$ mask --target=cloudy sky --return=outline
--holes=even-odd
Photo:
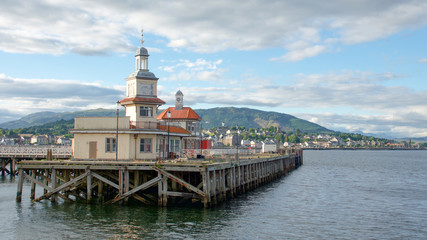
[[[150,52],[149,69],[159,77],[159,97],[170,105],[174,103],[174,93],[180,88],[184,94],[185,105],[195,108],[210,108],[220,106],[248,107],[291,114],[335,130],[381,134],[397,137],[426,137],[427,131],[427,0],[343,0],[317,1],[299,0],[203,1],[149,1],[31,0],[23,1],[1,0],[0,6],[0,122],[13,120],[30,113],[41,111],[62,112],[98,108],[113,108],[115,102],[123,98],[125,93],[125,78],[134,71],[134,52],[140,45],[140,28],[144,29],[144,45]]]

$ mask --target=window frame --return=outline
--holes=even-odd
[[[116,147],[116,138],[106,138],[105,143],[105,152],[108,153],[115,153],[117,148]]]
[[[140,106],[139,109],[139,116],[142,117],[153,117],[154,113],[154,109],[153,107],[145,106]],[[145,113],[148,115],[143,115],[143,113]]]
[[[139,151],[141,153],[152,153],[153,142],[152,138],[140,138]],[[147,148],[148,148],[148,150],[144,150]]]

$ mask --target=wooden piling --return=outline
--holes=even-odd
[[[32,182],[31,184],[31,188],[30,199],[33,200],[35,199],[36,183]],[[31,174],[35,179],[36,177],[36,170],[32,170],[31,173]]]
[[[22,198],[23,183],[24,179],[24,173],[23,169],[19,169],[18,172],[19,177],[18,181],[17,192],[16,200],[17,202],[21,202]]]
[[[56,170],[54,167],[51,171],[51,175],[52,183],[51,182],[52,186],[52,189],[55,189],[56,187],[57,181]],[[56,194],[52,194],[51,198],[51,202],[54,203],[56,200]]]

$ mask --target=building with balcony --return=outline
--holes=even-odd
[[[200,149],[203,148],[202,135],[202,129],[201,122],[202,118],[190,107],[183,107],[183,99],[184,95],[179,89],[175,96],[176,98],[175,107],[170,107],[168,108],[158,115],[157,120],[170,126],[173,126],[183,128],[190,132],[190,136],[183,138],[183,142],[182,146],[184,149],[185,155],[193,157],[196,154],[200,154]]]
[[[192,132],[183,127],[178,124],[170,124],[166,121],[160,121],[157,119],[158,111],[158,107],[166,103],[157,97],[157,83],[158,79],[148,68],[148,61],[149,55],[147,49],[143,47],[143,37],[141,40],[141,47],[137,50],[135,58],[136,63],[134,72],[130,74],[126,81],[127,86],[126,91],[126,97],[118,103],[117,111],[121,105],[125,107],[126,113],[124,117],[81,117],[75,118],[75,127],[69,132],[74,133],[73,152],[73,158],[78,159],[123,160],[147,160],[166,159],[181,156],[183,147],[183,139],[192,136]],[[167,112],[166,115],[173,114]]]

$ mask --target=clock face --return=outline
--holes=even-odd
[[[153,85],[151,84],[141,84],[139,88],[139,93],[142,95],[153,95]]]
[[[181,102],[183,100],[179,97],[178,97],[175,99],[179,102]]]

